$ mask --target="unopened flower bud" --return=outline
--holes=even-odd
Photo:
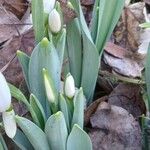
[[[9,111],[3,112],[2,115],[4,127],[6,133],[8,137],[13,138],[14,138],[14,137],[16,134],[17,128],[15,118],[15,113],[13,109],[12,109]]]
[[[53,90],[53,89],[48,78],[47,72],[44,68],[43,70],[44,80],[45,89],[48,101],[51,103],[55,103],[55,96]]]
[[[10,107],[11,103],[11,97],[10,90],[7,83],[5,78],[1,72],[0,73],[0,112],[4,112],[5,111]]]
[[[55,4],[55,1],[57,0],[43,0],[44,12],[49,14],[53,9]]]
[[[71,74],[68,74],[65,81],[65,87],[64,88],[65,94],[68,98],[72,98],[75,94],[75,85],[73,77]]]
[[[50,12],[49,17],[49,25],[50,31],[54,33],[58,33],[61,29],[61,20],[60,15],[56,9],[54,9]]]

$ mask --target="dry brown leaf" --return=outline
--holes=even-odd
[[[30,31],[26,33],[21,36],[17,37],[19,36],[14,37],[9,44],[2,49],[1,48],[0,59],[0,69],[4,67],[16,53],[17,50],[23,50],[25,53],[30,54],[34,46],[34,39],[33,32],[31,29]],[[6,77],[8,82],[13,83],[13,84],[18,86],[21,85],[21,84],[24,79],[20,65],[16,57],[14,60],[8,67],[4,72],[4,73]]]
[[[138,2],[140,3],[137,3],[133,4],[128,7],[124,9],[121,19],[116,28],[114,34],[115,38],[115,42],[122,47],[126,48],[127,50],[135,52],[136,50],[137,52],[138,47],[140,43],[139,44],[140,34],[140,30],[139,25],[143,20],[144,18],[143,13],[144,3]]]
[[[108,98],[108,102],[112,105],[115,105],[121,107],[125,109],[136,118],[137,118],[141,115],[145,113],[145,107],[141,93],[141,88],[139,86],[131,84],[120,83],[113,91],[109,96]]]
[[[9,11],[15,15],[17,16],[17,18],[21,20],[28,7],[28,4],[26,0],[4,0],[3,4],[3,8],[4,6],[8,12]]]
[[[111,42],[107,42],[105,47],[105,51],[110,54],[118,58],[124,58],[127,54],[127,53],[126,49],[123,48]]]
[[[105,63],[111,67],[112,67],[112,70],[122,75],[134,78],[139,77],[141,77],[142,73],[141,73],[144,68],[145,67],[141,64],[138,64],[140,63],[136,60],[132,59],[132,58],[127,56],[127,57],[122,58],[118,58],[114,57],[113,56],[106,53],[104,53],[104,59]]]
[[[93,144],[93,150],[141,150],[142,145],[141,144],[141,132],[139,124],[133,117],[133,116],[129,114],[126,110],[120,107],[112,105],[107,104],[109,103],[103,102],[98,106],[98,107],[95,113],[91,118],[91,121],[92,129],[89,134]]]

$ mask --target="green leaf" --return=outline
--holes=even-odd
[[[98,74],[99,66],[99,55],[97,50],[92,40],[92,38],[89,30],[84,17],[81,6],[80,1],[76,0],[70,0],[73,5],[75,9],[78,14],[80,24],[82,33],[83,43],[83,49],[82,56],[83,54],[82,70],[81,87],[83,87],[83,90],[85,95],[88,102],[89,103],[90,103],[93,97],[93,95],[95,88],[97,78]]]
[[[145,72],[145,77],[147,90],[148,100],[147,98],[148,102],[147,101],[148,106],[147,104],[148,109],[150,109],[150,45],[149,43],[148,51],[146,59]],[[146,111],[150,112],[150,110],[148,110]]]
[[[28,73],[28,69],[30,57],[21,51],[18,50],[17,52],[17,56],[21,65],[23,72],[24,76],[28,89],[29,90],[30,90],[29,86]]]
[[[13,97],[17,100],[20,101],[25,104],[28,110],[30,110],[30,105],[28,101],[22,92],[17,88],[13,85],[9,83],[8,85],[9,85],[10,90],[12,97]]]
[[[46,118],[43,108],[39,102],[35,95],[31,94],[30,97],[30,104],[35,113],[40,124],[41,129],[44,129],[45,125]]]
[[[57,40],[56,48],[59,58],[60,62],[60,66],[62,67],[64,55],[66,40],[66,29],[63,29],[59,36],[59,38]]]
[[[69,114],[67,104],[65,99],[63,95],[61,94],[60,93],[59,100],[59,104],[60,110],[64,115],[64,116],[68,130],[69,132],[70,130],[70,123],[71,121],[69,119]]]
[[[150,118],[142,116],[141,120],[142,124],[141,123],[142,127],[142,149],[145,150],[149,150],[150,148]]]
[[[52,150],[66,150],[66,143],[68,135],[67,128],[65,121],[65,120],[64,116],[62,112],[58,112],[55,114],[50,116],[46,124],[45,128],[45,132],[47,136],[50,146]]]
[[[24,95],[20,90],[11,84],[9,82],[9,86],[12,97],[13,97],[17,100],[23,102],[26,106],[28,110],[29,111],[30,111],[32,118],[37,125],[40,126],[40,123],[36,114],[34,110],[33,109]]]
[[[30,142],[34,148],[36,150],[50,150],[50,148],[45,134],[39,127],[29,120],[25,118],[17,116],[16,117],[16,121],[18,125],[22,130]]]
[[[0,150],[8,150],[7,146],[4,139],[2,135],[0,133]]]
[[[108,1],[104,0],[100,0],[99,7],[99,12],[98,27],[96,41],[95,43],[97,48],[100,55],[102,55],[103,49],[107,40],[109,39],[118,21],[121,14],[122,10],[124,6],[125,0],[110,0]]]
[[[66,28],[67,30],[67,41],[68,55],[70,68],[70,72],[73,76],[75,81],[76,87],[80,87],[81,83],[82,66],[82,45],[81,41],[82,43],[81,31],[79,23],[79,21],[77,18],[75,19],[69,23],[68,23]]]
[[[17,129],[17,132],[14,138],[12,139],[18,147],[22,150],[34,150],[31,144],[27,138],[23,133],[21,130]]]
[[[94,42],[95,44],[97,33],[98,25],[99,11],[99,4],[100,0],[95,0],[93,11],[92,16],[90,29],[91,31],[91,35]]]
[[[72,126],[73,128],[74,124],[77,124],[81,127],[79,128],[83,128],[84,118],[84,111],[85,97],[84,97],[82,88],[80,88],[74,97],[73,101],[74,103],[74,109],[72,121]]]
[[[90,104],[93,98],[93,96],[96,84],[99,68],[99,56],[97,50],[95,46],[88,38],[85,34],[84,32],[83,35],[83,59],[82,74],[82,78],[81,87],[82,87],[87,100],[87,103]]]
[[[5,150],[1,142],[0,140],[0,150]]]
[[[32,14],[33,26],[35,35],[36,43],[39,43],[44,37],[45,26],[44,28],[45,21],[45,18],[43,4],[43,0],[32,0],[31,3]]]
[[[92,150],[92,144],[90,139],[87,133],[81,129],[78,125],[74,125],[74,126],[68,138],[67,143],[67,150]]]
[[[62,71],[63,69],[62,74],[63,72],[62,77],[63,78],[65,78],[68,73],[71,72],[70,69],[69,57],[68,52],[68,50],[67,41],[65,45],[64,57]]]
[[[54,48],[53,44],[49,42],[45,37],[34,49],[30,59],[29,66],[29,77],[30,89],[33,94],[37,97],[46,113],[46,114],[48,113],[47,106],[46,107],[47,100],[45,92],[45,88],[43,80],[43,76],[42,71],[44,67],[48,72],[54,82],[54,85],[57,90],[58,91],[59,91],[60,85],[60,76],[61,72],[60,67],[60,63],[58,55],[55,48]]]

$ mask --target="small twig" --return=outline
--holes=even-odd
[[[111,77],[112,78],[116,78],[118,80],[125,82],[136,84],[141,85],[145,84],[145,81],[137,79],[134,79],[122,76],[117,74],[113,74],[106,71],[100,71],[99,74],[105,76]]]
[[[4,72],[8,67],[13,60],[15,59],[16,55],[16,54],[13,56],[12,57],[8,63],[1,69],[0,68],[0,72]]]
[[[26,24],[20,23],[13,23],[1,24],[0,22],[0,25],[12,25],[10,26],[15,25],[13,26],[20,25],[24,25],[22,26],[26,25],[30,25],[31,26],[33,24],[29,23],[24,23]]]

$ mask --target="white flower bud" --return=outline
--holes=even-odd
[[[14,137],[16,134],[17,128],[15,118],[15,113],[13,109],[9,111],[7,111],[2,113],[3,122],[5,131],[8,137],[13,138],[14,138]]]
[[[75,94],[75,85],[73,77],[71,74],[68,74],[65,81],[65,85],[64,89],[65,87],[64,91],[65,89],[65,94],[68,98],[72,98]]]
[[[49,25],[50,31],[54,33],[58,33],[61,29],[61,20],[60,15],[56,9],[54,9],[50,12],[49,16],[49,20],[47,21],[49,21]]]
[[[55,103],[55,97],[52,86],[51,85],[46,73],[47,73],[45,69],[43,69],[44,81],[45,88],[48,101],[51,103]]]
[[[43,0],[44,12],[49,14],[53,9],[55,4],[55,1],[57,0]]]
[[[11,97],[10,90],[7,83],[5,78],[1,72],[0,73],[0,112],[4,112],[5,111],[10,107],[11,103]]]

